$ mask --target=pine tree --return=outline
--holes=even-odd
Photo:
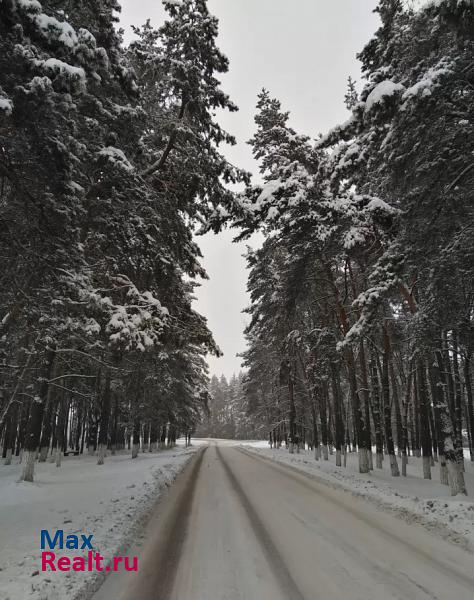
[[[351,110],[355,107],[358,102],[358,95],[355,82],[349,75],[347,86],[347,91],[344,98],[344,102],[347,109]]]

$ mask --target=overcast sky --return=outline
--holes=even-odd
[[[315,137],[348,117],[343,101],[349,74],[360,83],[360,68],[355,56],[370,38],[378,25],[378,18],[372,12],[378,0],[209,0],[208,5],[220,22],[219,47],[230,58],[230,72],[222,77],[223,87],[240,109],[238,113],[220,115],[220,123],[238,139],[238,146],[224,149],[228,158],[239,166],[253,172],[257,171],[250,149],[246,142],[253,136],[255,107],[258,92],[264,87],[281,100],[284,109],[291,111],[291,124],[298,131]],[[240,370],[240,359],[235,356],[245,348],[243,333],[248,317],[241,312],[247,305],[245,262],[242,257],[246,245],[231,244],[235,233],[226,231],[218,236],[212,234],[198,240],[204,255],[204,265],[211,279],[199,288],[196,309],[208,318],[209,325],[225,356],[220,359],[209,358],[211,373],[229,377]],[[122,25],[126,31],[126,39],[131,39],[130,25],[142,25],[149,17],[154,25],[160,25],[166,16],[161,0],[122,0]],[[250,243],[259,244],[259,237]]]

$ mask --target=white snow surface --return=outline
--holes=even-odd
[[[99,583],[101,574],[85,572],[41,572],[40,529],[47,529],[53,534],[58,529],[63,529],[65,534],[93,534],[94,551],[98,551],[107,559],[124,553],[127,546],[141,535],[141,527],[156,501],[199,448],[198,444],[189,448],[179,447],[154,453],[141,453],[133,461],[129,452],[107,457],[103,466],[96,465],[97,457],[65,457],[59,469],[51,462],[35,464],[35,483],[19,482],[21,467],[16,458],[11,466],[0,465],[0,600],[70,600],[86,597]],[[59,555],[83,555],[84,551],[61,550]]]
[[[98,152],[99,156],[105,157],[114,165],[118,166],[124,170],[128,172],[133,172],[134,168],[128,159],[125,154],[121,149],[109,146],[102,149]]]
[[[0,97],[0,111],[2,111],[6,113],[6,115],[10,115],[12,113],[13,107],[13,102],[9,99],[4,97]]]
[[[450,69],[448,67],[441,64],[428,70],[417,83],[410,87],[403,93],[402,100],[405,102],[420,93],[422,96],[426,97],[431,95],[433,90],[438,84],[439,78],[450,73]]]
[[[396,94],[397,92],[405,90],[405,88],[402,84],[396,83],[390,80],[384,80],[377,84],[366,99],[365,108],[366,112],[370,111],[375,105],[381,103],[385,98],[390,97]]]
[[[50,58],[44,61],[35,61],[38,66],[43,68],[54,73],[58,73],[84,80],[86,76],[84,69],[80,67],[76,67],[58,59]]]
[[[449,0],[427,0],[426,5],[429,6],[429,5],[440,6],[449,2]],[[465,5],[470,6],[474,5],[474,0],[457,0],[457,5],[460,6]]]
[[[451,497],[449,488],[439,483],[439,464],[432,468],[432,480],[423,480],[422,459],[410,457],[406,477],[391,477],[388,457],[385,458],[382,470],[376,469],[368,474],[359,474],[357,453],[348,453],[347,468],[335,466],[335,455],[330,455],[328,461],[320,460],[316,462],[313,451],[302,451],[298,454],[291,454],[283,447],[278,450],[269,448],[268,442],[246,444],[241,444],[247,449],[271,460],[291,466],[323,481],[332,487],[341,488],[364,499],[406,521],[419,523],[437,535],[474,553],[474,464],[466,460],[466,470],[465,477],[469,496]],[[401,458],[398,463],[401,469]]]

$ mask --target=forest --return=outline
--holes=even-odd
[[[248,187],[233,223],[242,228],[241,238],[261,227],[268,234],[262,249],[248,252],[250,313],[244,364],[249,370],[246,385],[250,409],[266,413],[272,445],[287,440],[290,454],[306,441],[315,449],[316,458],[328,459],[328,447],[335,448],[338,466],[346,449],[358,450],[360,473],[381,467],[384,456],[389,458],[392,476],[406,475],[408,456],[422,456],[424,478],[431,479],[431,469],[438,461],[441,482],[451,487],[451,494],[466,493],[464,478],[464,445],[474,461],[474,416],[472,374],[473,335],[474,65],[474,16],[472,2],[431,2],[416,10],[396,1],[381,1],[378,10],[383,24],[359,55],[366,84],[359,94],[351,78],[345,100],[350,115],[347,121],[315,140],[288,125],[289,114],[265,90],[260,94],[256,119],[257,131],[251,142],[255,157],[260,161],[263,184]]]
[[[237,141],[219,126],[216,111],[238,109],[220,86],[219,77],[230,65],[217,46],[218,23],[203,0],[164,0],[169,18],[157,29],[148,22],[134,31],[135,41],[125,46],[118,25],[119,1],[3,0],[0,4],[0,430],[5,465],[21,456],[24,481],[33,481],[35,464],[51,456],[59,467],[64,452],[96,454],[99,466],[110,453],[129,448],[132,454],[174,444],[179,435],[268,439],[271,445],[294,453],[307,443],[322,461],[334,450],[341,469],[349,452],[357,452],[361,474],[390,462],[392,476],[405,475],[409,456],[422,456],[424,477],[429,480],[434,465],[453,495],[466,493],[463,463],[474,460],[474,284],[474,7],[471,0],[434,0],[417,7],[401,0],[380,0],[377,10],[382,24],[358,55],[364,77],[361,85],[349,78],[345,101],[348,120],[320,136],[292,129],[287,109],[265,89],[259,93],[252,147],[261,172],[255,178],[227,161],[224,147]],[[200,263],[199,234],[234,227],[237,241],[247,240],[256,231],[266,235],[262,248],[247,250],[249,304],[242,374],[230,381],[210,379],[205,356],[221,354],[204,317],[193,309],[193,291],[206,274]]]
[[[272,424],[270,417],[266,412],[259,413],[249,409],[249,404],[246,392],[246,373],[240,372],[238,376],[233,375],[228,382],[224,374],[219,378],[212,376],[209,383],[209,401],[208,408],[196,430],[195,435],[199,438],[212,438],[234,440],[263,440],[268,439]]]

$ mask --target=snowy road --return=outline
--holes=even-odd
[[[95,600],[232,600],[396,600],[451,600],[471,600],[474,596],[474,561],[471,555],[435,537],[417,525],[411,526],[346,493],[331,488],[287,467],[275,464],[232,447],[211,445],[184,472],[149,524],[138,575],[111,575],[96,596]]]

